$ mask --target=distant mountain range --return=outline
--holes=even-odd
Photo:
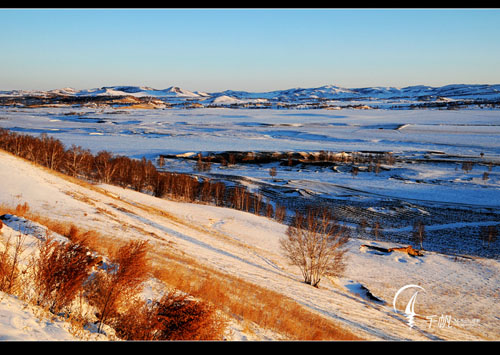
[[[0,104],[34,102],[39,101],[45,104],[52,103],[105,101],[117,103],[116,99],[128,97],[133,100],[127,104],[134,104],[155,101],[159,104],[174,106],[185,105],[196,105],[200,107],[226,106],[237,107],[291,107],[342,108],[349,107],[384,108],[432,107],[487,104],[497,106],[500,101],[500,84],[453,84],[439,87],[422,85],[399,88],[395,87],[381,87],[347,88],[331,85],[327,85],[315,88],[296,88],[264,92],[253,92],[228,90],[210,93],[198,91],[190,91],[174,86],[163,89],[158,89],[142,86],[110,86],[91,89],[77,90],[70,88],[65,88],[46,91],[20,90],[0,91]]]

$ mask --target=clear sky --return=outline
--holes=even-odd
[[[44,90],[67,87],[79,89],[118,85],[139,85],[162,89],[173,86],[210,92],[226,90],[266,91],[299,87],[314,87],[331,84],[346,87],[431,85],[436,86],[458,83],[500,84],[500,9],[215,9],[0,9],[0,90],[25,89]]]

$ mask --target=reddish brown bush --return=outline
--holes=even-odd
[[[158,339],[163,340],[220,340],[224,329],[223,322],[217,317],[215,309],[208,304],[188,299],[186,296],[169,294],[165,296],[158,302],[154,305],[157,322],[158,334]]]
[[[125,307],[128,303],[132,302],[141,290],[143,283],[149,275],[149,263],[147,257],[148,247],[147,242],[141,241],[132,241],[118,250],[111,261],[111,268],[103,272],[97,273],[95,276],[86,286],[87,295],[90,303],[96,307],[99,324],[99,332],[108,320],[119,316],[119,309]]]
[[[24,216],[28,212],[30,208],[27,202],[26,201],[23,205],[19,204],[16,206],[15,213],[16,216]]]
[[[143,303],[136,303],[132,309],[125,313],[117,317],[117,322],[115,329],[119,337],[126,340],[222,340],[225,327],[225,322],[221,317],[216,314],[216,310],[205,302],[197,301],[190,299],[185,295],[176,294],[174,291],[162,297],[159,301],[156,301],[149,304]]]
[[[1,243],[0,254],[0,290],[9,293],[15,293],[20,285],[18,281],[19,280],[20,270],[19,266],[20,256],[23,250],[23,236],[19,234],[15,242],[12,242],[10,237]]]
[[[36,297],[36,302],[38,305],[47,306],[51,312],[56,313],[60,311],[71,303],[82,289],[84,283],[89,276],[93,267],[98,260],[90,254],[88,249],[83,244],[70,242],[66,243],[61,243],[51,238],[48,238],[41,242],[39,250],[39,256],[35,265],[34,286]]]

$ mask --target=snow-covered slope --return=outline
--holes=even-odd
[[[229,97],[241,100],[249,100],[262,99],[280,102],[291,102],[313,100],[401,100],[429,100],[439,98],[462,99],[500,99],[500,84],[493,85],[487,84],[452,84],[439,87],[433,87],[425,85],[418,85],[399,88],[395,87],[379,87],[347,88],[331,85],[327,85],[314,88],[295,88],[265,92],[254,92],[227,90],[220,92],[205,93],[198,91],[191,91],[174,86],[163,89],[158,89],[142,86],[109,86],[98,88],[77,90],[70,88],[56,89],[48,91],[35,91],[23,90],[1,91],[0,96],[18,96],[37,95],[41,96],[52,95],[79,96],[126,96],[167,98],[202,99],[210,98],[214,100],[220,97]]]
[[[103,337],[92,337],[93,333],[87,332],[83,334],[88,335],[87,339],[79,337],[72,331],[69,323],[58,319],[56,321],[47,315],[44,316],[40,314],[42,311],[33,306],[28,305],[24,302],[13,296],[0,292],[0,341],[65,341],[92,340],[107,340]]]
[[[347,269],[342,279],[324,280],[317,289],[303,283],[297,269],[288,265],[280,250],[279,240],[285,236],[286,227],[267,218],[229,209],[211,206],[176,202],[117,187],[105,185],[94,186],[77,184],[11,155],[0,151],[0,182],[0,203],[13,206],[27,202],[31,210],[54,219],[75,223],[85,229],[92,229],[124,240],[128,238],[145,238],[154,244],[156,252],[168,247],[196,258],[198,262],[220,271],[289,296],[304,306],[349,329],[364,340],[500,340],[498,292],[500,281],[500,265],[498,261],[478,258],[455,258],[427,251],[423,257],[411,257],[401,252],[380,253],[363,245],[388,246],[376,241],[352,239],[349,246]],[[69,335],[60,329],[58,324],[50,325],[30,319],[18,302],[10,298],[0,303],[0,334],[12,335],[11,339],[21,339],[20,327],[31,330],[24,335],[26,340],[47,339],[46,332],[51,331],[49,339],[68,339]],[[404,285],[417,285],[426,291],[419,293],[415,308],[418,315],[412,328],[408,325],[403,309],[409,299],[403,300],[402,293],[395,309],[393,303],[395,295]],[[250,339],[235,326],[230,339]],[[253,339],[280,339],[277,335],[271,336],[263,332],[261,338],[253,334]],[[46,327],[56,327],[54,333]]]
[[[147,97],[173,97],[196,98],[202,97],[202,95],[174,86],[161,90],[148,87],[128,86],[111,86],[109,87],[104,87],[97,89],[75,91],[73,95],[82,96],[102,96],[106,95],[111,96],[124,96]]]

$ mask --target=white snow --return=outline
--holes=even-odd
[[[14,206],[27,202],[31,210],[59,220],[77,223],[84,229],[91,229],[123,238],[148,238],[158,248],[173,247],[220,271],[287,295],[306,307],[350,329],[361,337],[370,340],[500,340],[500,265],[498,260],[469,257],[453,257],[429,251],[422,257],[412,258],[400,252],[379,253],[362,244],[393,248],[398,245],[369,240],[351,239],[345,276],[337,280],[322,280],[319,290],[303,284],[297,269],[288,265],[279,247],[279,240],[285,236],[286,226],[263,217],[219,207],[170,201],[108,185],[87,187],[74,184],[32,164],[0,151],[0,204]],[[383,110],[254,110],[219,108],[118,111],[112,108],[98,109],[67,107],[30,109],[1,107],[0,112],[0,127],[35,135],[45,132],[59,139],[68,147],[75,143],[96,153],[104,149],[117,154],[154,159],[160,154],[177,154],[179,158],[209,152],[232,151],[309,152],[390,151],[418,160],[427,154],[434,158],[453,155],[478,161],[481,152],[488,161],[500,162],[500,117],[497,110],[464,110],[452,111],[430,110],[401,111]],[[377,174],[361,172],[355,177],[348,173],[322,169],[279,169],[275,180],[269,177],[269,167],[237,165],[227,168],[212,164],[213,173],[246,176],[249,188],[262,181],[313,195],[358,198],[396,198],[498,210],[500,206],[500,177],[497,165],[490,172],[486,165],[477,164],[471,172],[465,173],[457,165],[436,162],[431,164],[397,164]],[[0,340],[67,340],[73,337],[59,320],[53,323],[37,319],[37,311],[8,295],[0,294]],[[416,284],[425,289],[416,298],[415,311],[418,315],[414,328],[408,326],[404,308],[412,294],[404,294],[395,312],[392,304],[394,296],[402,286]],[[250,335],[240,321],[232,320],[229,340],[273,340],[280,336],[254,327]],[[272,99],[276,94],[299,98],[310,93],[301,88],[261,95],[229,91],[224,94],[237,100]],[[36,233],[31,222],[12,217],[5,220],[0,239],[18,231],[32,237]],[[395,92],[405,92],[409,97],[417,92],[434,92],[430,87],[410,88],[372,88],[370,94],[390,95]],[[487,219],[483,221],[448,223],[444,221],[428,226],[428,231],[451,227],[491,225],[499,222]],[[166,170],[192,171],[192,164],[178,160],[166,161]],[[352,95],[352,91],[334,87],[325,87],[313,93],[319,97],[331,91],[339,95]],[[443,98],[466,89],[456,84],[442,89]],[[181,89],[172,87],[158,95],[191,95]],[[93,90],[92,94],[119,92],[118,86]],[[392,215],[394,210],[372,207],[371,211]],[[132,88],[126,89],[137,96],[150,88]],[[167,212],[162,216],[140,206],[149,206]],[[411,226],[399,228],[403,232],[411,233]],[[81,118],[66,114],[73,112],[83,113]],[[481,179],[484,172],[489,172],[488,180]],[[78,90],[63,89],[70,95]],[[419,213],[428,214],[423,208]]]
[[[197,99],[202,102],[208,98],[215,100],[219,97],[232,98],[231,103],[241,100],[240,102],[265,102],[269,100],[282,103],[315,102],[319,99],[332,101],[337,100],[342,101],[344,105],[367,103],[379,107],[386,107],[397,106],[406,107],[411,104],[420,104],[424,101],[429,102],[437,102],[476,99],[488,99],[497,100],[500,96],[500,85],[460,84],[453,84],[440,87],[435,87],[419,85],[400,88],[390,87],[345,88],[332,85],[326,85],[314,88],[295,88],[265,92],[252,92],[228,90],[209,93],[188,90],[174,86],[162,89],[140,86],[112,86],[78,90],[71,88],[56,89],[47,91],[29,90],[22,90],[0,91],[0,96],[14,96],[33,95],[44,96],[56,94],[71,96],[120,96],[153,97],[164,99]]]
[[[389,247],[396,246],[375,241],[352,239],[349,246],[347,271],[341,279],[323,280],[317,289],[303,283],[297,269],[288,265],[279,248],[279,241],[285,234],[286,227],[264,217],[219,207],[170,201],[113,186],[101,185],[90,188],[72,183],[32,164],[0,151],[0,182],[0,203],[11,205],[28,202],[30,210],[102,232],[119,234],[119,238],[149,238],[157,249],[172,247],[194,257],[200,262],[220,271],[287,295],[306,307],[346,327],[363,338],[369,340],[498,340],[500,336],[500,307],[498,303],[500,279],[500,263],[496,260],[476,258],[456,258],[427,251],[423,257],[411,257],[400,252],[383,254],[361,245],[366,244]],[[39,319],[19,300],[6,296],[0,300],[0,336],[13,340],[73,340],[63,324]],[[415,283],[426,291],[419,293],[415,304],[416,325],[411,329],[403,312],[409,298],[402,299],[394,311],[392,301],[399,288]],[[279,339],[279,335],[263,332],[245,333],[241,323],[234,320],[231,327],[232,340]],[[8,222],[2,231],[3,238],[8,230],[15,231],[15,223]],[[167,212],[162,216],[140,206],[149,206]],[[368,292],[378,299],[374,300],[368,297]],[[438,322],[440,317],[450,323]]]
[[[225,95],[220,95],[222,96],[219,96],[213,100],[213,103],[216,104],[222,103],[227,104],[239,103],[243,101],[236,99],[236,98]]]
[[[57,320],[51,319],[49,315],[40,315],[41,310],[29,305],[13,296],[0,292],[0,341],[76,341],[81,339],[71,333],[68,323],[61,320]]]

